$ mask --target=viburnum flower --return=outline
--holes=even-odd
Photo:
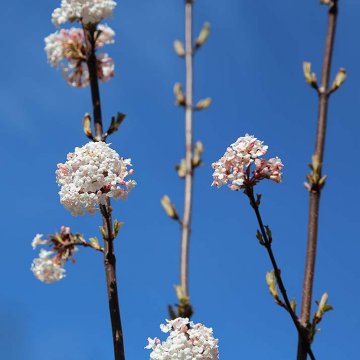
[[[68,21],[72,22],[76,21],[80,21],[86,25],[99,23],[102,20],[106,18],[111,18],[113,10],[116,6],[116,2],[112,0],[61,0],[61,7],[54,10],[52,16],[52,21],[54,25],[58,27],[62,24]]]
[[[231,190],[235,191],[254,185],[261,180],[265,179],[269,179],[279,183],[282,179],[282,171],[283,165],[280,158],[272,158],[268,160],[261,158],[267,153],[268,147],[261,141],[253,136],[246,134],[245,137],[238,138],[236,142],[230,145],[221,159],[211,165],[214,169],[212,186],[220,187],[228,183]],[[255,169],[252,170],[251,165],[254,164]]]
[[[65,269],[63,268],[66,262],[70,259],[75,263],[74,255],[78,249],[77,245],[91,247],[99,251],[103,251],[97,241],[88,243],[86,241],[80,234],[73,234],[69,227],[61,226],[61,233],[57,233],[48,236],[48,239],[43,239],[43,234],[37,234],[32,241],[32,245],[33,249],[40,245],[46,245],[50,250],[41,249],[40,252],[39,257],[34,260],[31,266],[31,269],[35,276],[41,281],[47,283],[53,283],[65,277]]]
[[[56,68],[61,66],[64,77],[70,86],[79,87],[85,87],[89,85],[89,73],[86,61],[86,47],[83,28],[71,28],[69,29],[62,29],[52,34],[45,38],[45,49],[49,63]],[[97,73],[100,80],[105,82],[111,79],[114,75],[114,64],[112,58],[105,53],[99,53],[97,56]],[[96,40],[95,47],[100,48],[107,44],[113,44],[115,33],[108,25],[99,25],[94,35]]]
[[[61,188],[59,192],[60,198],[60,202],[75,216],[87,213],[94,214],[100,204],[105,205],[107,198],[121,199],[125,200],[132,189],[137,183],[133,180],[125,180],[125,178],[133,173],[133,169],[128,169],[131,165],[131,160],[121,158],[117,152],[109,147],[111,146],[103,142],[90,142],[82,147],[76,147],[74,153],[68,153],[66,164],[58,164],[58,169],[56,173],[57,182]]]
[[[44,249],[40,250],[39,258],[35,258],[31,266],[31,270],[36,278],[43,282],[48,284],[53,283],[60,280],[65,277],[65,270],[62,266],[64,261],[55,257],[50,257],[56,253],[53,251],[47,251]]]
[[[174,320],[166,320],[167,324],[161,324],[160,328],[165,333],[169,333],[168,338],[163,342],[157,338],[152,339],[148,337],[148,345],[144,348],[152,350],[149,359],[164,360],[176,359],[189,360],[197,359],[200,360],[215,360],[219,358],[218,349],[218,339],[214,338],[212,329],[205,327],[202,323],[195,324],[187,318],[178,318]]]

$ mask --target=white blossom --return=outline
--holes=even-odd
[[[112,0],[61,0],[61,7],[54,10],[52,16],[52,21],[54,25],[58,27],[62,24],[68,21],[72,22],[80,20],[84,25],[91,24],[97,24],[102,20],[106,18],[111,18],[113,10],[116,6],[116,2]]]
[[[35,258],[31,266],[31,270],[36,278],[43,282],[48,284],[53,283],[60,280],[65,277],[65,270],[60,262],[60,265],[53,256],[53,258],[50,257],[55,253],[52,251],[47,251],[41,248],[39,258]]]
[[[87,213],[94,214],[97,210],[99,204],[105,205],[107,198],[121,199],[125,200],[132,189],[137,183],[133,180],[125,180],[125,178],[133,173],[132,169],[128,169],[131,165],[131,160],[121,158],[117,152],[109,147],[109,144],[102,142],[90,142],[81,148],[77,147],[74,153],[68,153],[66,164],[58,164],[58,169],[56,173],[57,182],[61,188],[59,192],[61,204],[75,216]]]
[[[43,235],[44,234],[37,234],[34,238],[32,242],[32,246],[34,250],[37,246],[42,245],[48,244],[49,241],[48,240],[44,240],[42,239]]]
[[[96,47],[101,47],[105,45],[106,44],[112,44],[114,43],[115,31],[109,26],[105,24],[99,24],[97,28],[98,34],[99,34],[96,39]]]
[[[229,183],[230,190],[239,190],[245,187],[245,185],[254,185],[259,181],[263,179],[270,179],[280,183],[282,176],[281,172],[283,165],[278,157],[267,160],[260,158],[267,153],[268,147],[264,143],[253,136],[246,134],[245,137],[238,138],[236,142],[230,145],[221,159],[211,165],[214,169],[212,186],[220,187]],[[250,167],[254,162],[256,169],[251,172]]]
[[[162,342],[157,338],[152,339],[148,337],[148,345],[144,348],[151,350],[150,359],[157,360],[169,360],[173,359],[184,360],[191,360],[195,359],[200,360],[215,360],[219,358],[218,349],[218,340],[214,338],[212,329],[206,327],[202,324],[195,324],[187,318],[178,318],[174,320],[166,320],[167,323],[160,326],[162,331],[169,334],[168,338]]]
[[[72,28],[68,29],[62,29],[52,34],[45,38],[45,49],[49,63],[56,68],[61,66],[63,75],[69,85],[76,87],[86,87],[90,83],[88,67],[86,61],[86,47],[84,33],[81,28]],[[114,61],[105,53],[100,52],[97,56],[97,74],[99,79],[105,82],[111,79],[114,75]],[[113,44],[115,33],[108,25],[99,25],[95,35],[96,41],[95,46],[97,49],[107,44]]]

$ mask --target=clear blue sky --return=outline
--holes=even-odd
[[[194,320],[212,326],[220,342],[220,359],[294,359],[297,337],[287,313],[273,304],[265,284],[265,272],[271,269],[268,259],[255,238],[256,223],[244,195],[224,189],[211,188],[211,163],[219,158],[230,143],[247,132],[264,140],[270,147],[270,156],[281,156],[285,166],[283,184],[261,184],[264,219],[273,229],[274,246],[290,296],[300,301],[306,240],[308,197],[302,185],[313,148],[317,107],[316,94],[303,81],[302,60],[310,60],[319,75],[325,32],[326,10],[317,0],[293,1],[197,0],[195,10],[195,29],[199,30],[204,20],[212,23],[212,35],[196,58],[195,98],[211,96],[214,100],[212,108],[195,116],[195,138],[205,143],[204,166],[196,173],[191,261],[191,293],[196,312]],[[78,252],[76,265],[67,265],[67,278],[52,286],[44,285],[35,279],[29,269],[35,255],[30,244],[35,233],[52,233],[65,224],[89,237],[98,234],[99,217],[74,218],[60,205],[54,173],[57,163],[64,161],[67,153],[87,141],[82,133],[81,118],[90,108],[89,89],[79,90],[68,87],[59,73],[47,65],[43,40],[54,29],[50,20],[51,12],[61,1],[14,1],[0,4],[2,17],[0,106],[2,170],[2,247],[0,299],[0,358],[8,360],[100,360],[112,358],[112,346],[102,259],[98,253],[82,249]],[[184,64],[172,51],[172,41],[183,36],[183,0],[119,0],[112,25],[117,34],[115,45],[106,48],[116,61],[116,78],[101,87],[105,120],[119,110],[129,115],[118,133],[110,141],[123,156],[132,158],[138,183],[128,201],[114,203],[115,217],[126,222],[116,243],[119,285],[127,358],[131,360],[149,359],[144,348],[147,336],[160,336],[159,324],[167,317],[166,304],[176,302],[172,285],[178,282],[179,228],[164,215],[158,200],[167,193],[181,211],[183,185],[172,168],[183,155],[183,112],[173,106],[172,84],[184,80]],[[331,100],[324,171],[329,177],[322,197],[317,268],[314,295],[318,300],[325,290],[330,294],[329,302],[336,308],[324,320],[313,348],[319,359],[359,359],[360,316],[359,219],[359,168],[358,164],[360,123],[360,46],[358,42],[360,6],[359,0],[340,1],[339,23],[335,49],[333,76],[339,67],[346,67],[349,75],[345,85]]]

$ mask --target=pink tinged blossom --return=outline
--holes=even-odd
[[[96,47],[98,48],[102,47],[107,44],[113,44],[114,42],[115,32],[112,28],[107,25],[100,24],[97,28],[99,34],[96,39]]]
[[[283,168],[283,165],[280,158],[276,157],[277,158],[272,158],[268,160],[261,160],[259,159],[255,160],[256,170],[255,177],[259,179],[264,178],[272,180],[278,183],[280,183],[282,179],[282,174],[281,172]]]
[[[76,148],[74,153],[69,154],[65,164],[59,164],[56,173],[57,182],[61,188],[59,193],[61,202],[65,208],[69,210],[74,216],[83,215],[87,213],[94,214],[97,212],[99,204],[105,204],[108,197],[110,198],[126,200],[129,192],[136,186],[136,181],[127,178],[132,172],[127,168],[131,166],[131,160],[121,158],[117,152],[109,147],[111,146],[103,142],[90,142],[80,148]],[[65,173],[61,170],[64,165],[69,171]]]
[[[230,145],[221,159],[211,165],[214,169],[212,186],[220,187],[227,184],[232,191],[237,191],[250,185],[252,186],[262,179],[270,179],[276,182],[280,182],[282,178],[281,172],[283,165],[279,158],[273,158],[268,160],[260,158],[267,153],[268,147],[264,143],[253,136],[247,134],[243,137],[238,138],[236,142]],[[250,167],[255,164],[255,171]]]
[[[60,8],[55,9],[52,15],[52,21],[54,25],[58,27],[62,24],[68,21],[72,22],[81,20],[82,23],[86,25],[89,24],[97,24],[102,20],[106,18],[111,18],[113,10],[116,6],[116,2],[112,0],[62,0]]]
[[[199,360],[215,360],[219,358],[218,347],[218,340],[214,338],[212,329],[206,327],[202,324],[195,324],[187,318],[178,318],[174,320],[166,320],[167,323],[160,326],[161,330],[165,333],[169,333],[168,338],[162,342],[157,338],[152,339],[148,337],[148,345],[144,348],[151,350],[150,359],[159,360],[177,359],[188,360],[198,359]]]
[[[115,67],[113,60],[113,59],[108,56],[108,54],[104,53],[99,53],[97,61],[98,77],[101,81],[106,82],[113,78],[115,73],[114,71]]]
[[[88,67],[86,61],[86,48],[85,44],[84,33],[81,28],[72,28],[68,29],[62,29],[52,34],[45,38],[45,50],[47,54],[48,61],[54,68],[61,67],[63,75],[69,85],[80,88],[88,86],[90,82]],[[97,56],[97,69],[98,77],[101,81],[105,82],[114,77],[114,72],[115,66],[113,60],[105,53],[99,53]],[[114,31],[106,25],[99,25],[95,35],[96,39],[96,49],[103,46],[114,42]]]

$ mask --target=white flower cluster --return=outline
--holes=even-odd
[[[246,134],[245,137],[238,138],[236,142],[230,145],[221,159],[211,165],[214,169],[212,186],[220,187],[228,183],[231,190],[240,190],[246,185],[254,185],[259,181],[263,179],[270,179],[277,182],[281,182],[282,176],[281,172],[283,165],[278,157],[267,160],[259,158],[267,153],[268,146],[262,144],[264,143],[253,136]],[[255,165],[255,169],[250,177],[250,167],[253,162]]]
[[[162,342],[157,338],[152,339],[148,337],[148,345],[144,348],[152,350],[149,359],[158,360],[169,360],[173,359],[180,360],[191,360],[195,359],[200,360],[215,360],[219,358],[218,349],[218,339],[215,339],[213,335],[213,330],[204,326],[203,324],[190,322],[188,318],[178,318],[172,321],[166,320],[168,324],[162,324],[160,327],[164,333],[170,333],[166,341]]]
[[[85,25],[90,24],[97,24],[102,20],[106,18],[111,18],[113,10],[116,6],[116,2],[112,0],[62,0],[60,8],[55,9],[52,15],[52,21],[54,25],[58,27],[62,24],[68,21],[73,22],[79,20]]]
[[[41,281],[45,283],[50,284],[58,281],[65,277],[65,270],[62,266],[63,264],[61,260],[59,262],[57,257],[51,257],[56,253],[53,251],[49,251],[42,249],[40,251],[39,258],[35,258],[31,266],[31,270],[36,278]],[[41,235],[38,234],[34,239],[32,243],[33,247],[39,244],[44,244],[45,240],[41,240]]]
[[[105,205],[107,198],[122,199],[127,199],[128,193],[137,183],[133,180],[124,180],[127,176],[132,174],[134,170],[128,170],[128,166],[131,166],[131,160],[120,158],[119,154],[103,142],[90,142],[81,148],[77,147],[74,153],[68,153],[66,164],[58,164],[58,169],[56,172],[57,181],[61,189],[59,193],[61,203],[75,216],[87,213],[94,214],[97,210],[99,204]]]
[[[49,63],[55,68],[61,65],[64,77],[71,86],[78,87],[85,87],[89,85],[89,73],[86,61],[86,48],[85,44],[84,33],[81,28],[71,28],[69,29],[62,29],[52,34],[45,38],[45,49]],[[110,80],[114,75],[114,61],[105,53],[99,53],[97,56],[97,70],[99,79],[104,82]],[[114,43],[115,32],[108,25],[99,25],[95,34],[96,40],[95,47],[99,48],[105,45]]]

